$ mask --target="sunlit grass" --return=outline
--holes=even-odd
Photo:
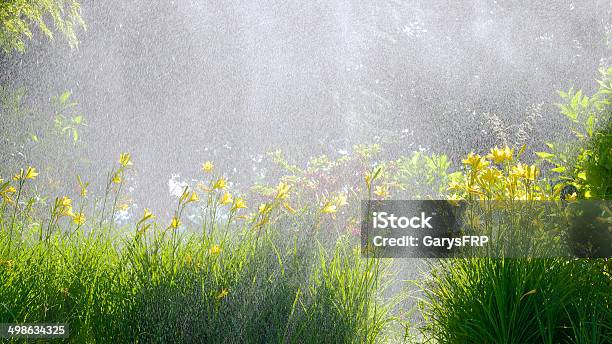
[[[314,230],[313,222],[302,222],[303,228],[288,228],[283,218],[296,212],[289,204],[292,187],[282,181],[276,188],[271,199],[256,207],[243,198],[229,192],[226,178],[215,172],[213,163],[204,163],[203,172],[210,176],[208,183],[200,183],[200,193],[185,186],[170,221],[166,223],[147,208],[132,225],[116,225],[113,216],[127,175],[132,165],[130,154],[121,154],[117,168],[110,172],[104,195],[98,208],[88,207],[87,184],[80,179],[77,200],[67,196],[57,197],[43,217],[38,218],[20,198],[28,195],[28,183],[37,177],[35,169],[26,169],[12,180],[2,184],[3,205],[0,214],[0,322],[12,323],[69,322],[73,342],[191,342],[195,338],[202,342],[233,342],[239,338],[245,342],[378,342],[384,337],[386,325],[392,320],[388,306],[379,298],[380,280],[385,272],[380,260],[361,260],[355,241],[341,235],[331,238],[330,233]],[[332,204],[336,210],[346,205],[346,198],[336,196],[326,201],[325,206],[313,205],[315,217],[330,216],[328,209]],[[201,227],[188,229],[182,222],[186,210],[203,212]],[[97,213],[86,213],[85,209],[97,209]]]
[[[432,264],[430,272],[417,284],[424,294],[419,303],[425,321],[420,331],[429,340],[441,343],[606,343],[612,342],[612,277],[612,266],[609,259],[538,258],[506,258],[506,247],[495,246],[487,258],[461,258],[443,259]],[[494,211],[490,207],[479,213],[473,211],[479,204],[467,206],[466,221],[478,234],[504,231],[502,217],[520,230],[511,231],[512,250],[516,253],[516,242],[557,242],[567,234],[567,228],[553,228],[552,221],[544,220],[554,214],[519,211],[523,203],[534,204],[541,201],[560,201],[562,184],[552,187],[541,177],[540,170],[536,165],[528,165],[519,161],[524,148],[515,155],[512,148],[495,148],[485,157],[471,152],[462,162],[467,168],[449,185],[454,203],[464,200],[474,200],[502,203],[503,207]],[[575,193],[564,198],[564,202],[572,202],[577,199]]]

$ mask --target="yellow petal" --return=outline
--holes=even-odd
[[[214,183],[213,188],[214,189],[224,189],[227,185],[227,183],[225,179],[224,178],[220,178]]]
[[[32,180],[36,178],[39,174],[34,167],[28,167],[28,168],[25,174],[25,179],[32,179]]]
[[[202,164],[202,171],[208,173],[212,172],[214,168],[214,164],[210,161],[206,161],[206,162]]]
[[[231,204],[233,201],[232,194],[228,192],[225,192],[220,199],[220,203],[223,205]]]
[[[132,165],[130,153],[121,153],[120,156],[119,162],[122,167],[126,167],[127,166]]]
[[[235,199],[233,207],[234,210],[247,208],[247,206],[246,202],[243,198],[239,197]]]
[[[325,204],[321,210],[321,212],[326,213],[332,214],[337,212],[337,208],[336,205],[329,202]]]

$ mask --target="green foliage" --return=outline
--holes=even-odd
[[[2,168],[7,168],[21,166],[25,155],[23,152],[27,149],[30,137],[26,128],[32,127],[29,119],[31,115],[24,105],[24,100],[26,93],[25,88],[20,88],[13,90],[0,85],[0,113],[3,123],[0,130],[0,160]]]
[[[602,260],[524,259],[473,258],[441,260],[420,285],[426,296],[420,302],[426,323],[421,330],[426,338],[442,343],[609,343],[612,339],[612,329],[609,321],[612,317],[612,284],[610,278],[610,263]]]
[[[418,199],[428,197],[437,198],[444,194],[447,186],[450,181],[458,175],[457,172],[451,173],[451,163],[446,155],[434,153],[430,155],[418,152],[414,152],[411,156],[407,157],[403,156],[394,161],[394,171],[391,175],[391,180],[411,199]]]
[[[55,108],[55,117],[54,119],[55,129],[60,136],[64,136],[69,139],[75,144],[79,141],[79,131],[85,124],[83,115],[76,113],[77,102],[70,99],[71,95],[70,91],[65,91],[59,96],[52,97],[52,102]]]
[[[572,89],[567,92],[558,92],[565,102],[558,106],[569,121],[569,127],[577,141],[567,140],[555,143],[546,143],[551,151],[535,153],[543,160],[555,166],[550,170],[557,173],[562,186],[569,185],[575,186],[582,198],[611,199],[612,193],[612,67],[601,70],[602,80],[598,80],[599,88],[597,92],[590,97]]]
[[[23,87],[15,90],[0,86],[0,115],[6,125],[0,127],[0,136],[3,143],[0,147],[1,165],[2,170],[15,170],[27,164],[45,162],[43,169],[47,177],[49,192],[58,189],[57,181],[68,173],[72,174],[76,168],[83,165],[81,152],[84,147],[82,133],[87,124],[84,115],[78,112],[78,104],[73,98],[71,92],[65,91],[58,95],[51,98],[51,110],[47,112],[36,113],[28,108],[26,91]]]
[[[420,331],[425,338],[439,343],[608,343],[612,338],[612,329],[609,321],[612,317],[612,264],[606,259],[536,258],[504,258],[505,247],[496,243],[488,249],[488,258],[448,258],[431,263],[430,274],[417,283],[424,294],[419,303],[425,322]],[[488,201],[467,205],[461,221],[462,231],[480,235],[485,234],[507,243],[514,254],[523,250],[533,256],[539,253],[549,257],[562,257],[564,253],[547,255],[552,252],[569,252],[563,240],[568,235],[567,221],[561,221],[561,226],[555,225],[556,219],[566,217],[578,219],[574,211],[581,208],[578,202],[544,202],[558,199],[558,192],[547,186],[549,182],[541,176],[537,167],[519,162],[525,147],[515,156],[513,148],[493,148],[486,157],[471,153],[462,161],[466,168],[449,186],[453,195],[449,197],[453,203],[464,199]],[[604,236],[604,247],[609,240],[605,231],[609,210],[594,208],[583,216],[591,221],[600,215],[604,226],[599,226],[595,232]],[[539,153],[541,159],[551,158],[547,153]],[[584,234],[586,227],[578,225],[578,230]],[[507,231],[507,228],[518,228],[518,231]],[[543,247],[540,243],[553,243]],[[556,207],[565,203],[568,207]]]
[[[357,244],[343,235],[339,237],[320,231],[313,231],[308,216],[318,218],[318,205],[288,226],[283,218],[292,217],[278,210],[280,203],[289,199],[290,187],[282,183],[278,186],[273,200],[265,203],[254,213],[243,215],[246,204],[237,203],[238,198],[226,202],[229,191],[224,179],[210,167],[208,184],[201,187],[208,194],[201,199],[195,191],[186,187],[180,197],[171,224],[166,226],[154,220],[154,215],[146,209],[140,221],[124,227],[115,224],[114,215],[124,182],[133,165],[130,154],[121,153],[118,165],[110,173],[103,202],[88,199],[88,184],[78,177],[80,191],[77,200],[66,197],[56,198],[48,212],[31,211],[49,208],[35,202],[30,190],[38,174],[34,168],[23,169],[16,177],[0,185],[0,322],[69,322],[72,342],[194,342],[221,343],[230,341],[299,343],[310,342],[375,343],[383,338],[388,323],[392,320],[388,306],[379,297],[380,281],[386,270],[381,261],[361,259]],[[202,232],[186,231],[180,220],[185,208],[202,206]],[[114,198],[112,209],[108,214],[106,202]]]
[[[24,38],[32,39],[33,31],[32,27],[36,27],[49,39],[53,39],[53,31],[56,30],[65,36],[71,47],[75,47],[78,42],[74,31],[79,27],[84,27],[85,25],[81,17],[81,13],[80,3],[76,0],[8,0],[0,3],[0,48],[7,54],[14,51],[25,52],[25,45]]]
[[[439,197],[445,192],[447,184],[457,173],[451,173],[451,162],[445,154],[413,152],[410,156],[401,156],[395,160],[386,160],[381,157],[381,145],[354,145],[351,153],[332,159],[326,155],[317,156],[310,159],[304,169],[287,161],[280,150],[270,153],[271,160],[281,171],[280,179],[290,180],[298,185],[298,189],[302,191],[311,190],[309,194],[302,194],[306,200],[317,200],[326,194],[347,193],[349,198],[365,199],[374,196],[380,198],[409,199],[418,199],[428,197],[434,198]],[[266,186],[260,184],[255,188],[259,191],[266,193]],[[373,179],[378,180],[375,187]],[[274,189],[267,187],[269,193]]]
[[[374,279],[378,261],[360,259],[358,252],[351,250],[347,241],[341,241],[331,254],[312,246],[313,238],[296,238],[296,243],[277,231],[270,230],[263,233],[242,233],[242,239],[228,240],[218,231],[202,242],[200,235],[183,237],[177,242],[160,228],[151,240],[134,237],[113,240],[104,235],[84,235],[78,231],[68,236],[58,233],[46,241],[31,240],[16,245],[7,253],[6,236],[2,236],[0,263],[0,321],[5,322],[69,322],[73,342],[191,342],[195,337],[204,342],[216,343],[239,338],[247,342],[317,342],[324,337],[325,342],[360,343],[373,343],[380,338],[390,318],[385,308],[372,300],[378,289],[378,279]],[[215,254],[210,248],[219,242],[220,252]],[[33,227],[33,239],[37,230]]]

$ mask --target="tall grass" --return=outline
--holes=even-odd
[[[422,331],[427,338],[442,343],[608,343],[612,341],[612,328],[610,322],[612,318],[612,281],[610,277],[610,264],[604,260],[523,259],[473,258],[469,259],[451,259],[440,261],[432,270],[431,275],[422,282],[421,286],[425,294],[421,302],[425,324]]]
[[[70,323],[72,342],[252,342],[308,343],[313,342],[376,342],[383,334],[384,327],[390,318],[387,308],[376,301],[379,284],[374,271],[382,268],[379,261],[361,259],[347,240],[341,240],[329,249],[316,242],[312,235],[296,236],[289,240],[281,231],[268,228],[263,233],[243,232],[240,237],[224,241],[217,231],[202,241],[199,234],[174,238],[162,234],[149,240],[116,236],[75,234],[71,236],[55,235],[45,242],[34,239],[15,244],[8,255],[6,235],[2,235],[0,278],[0,322],[11,323],[63,322]]]
[[[120,227],[112,218],[121,190],[122,181],[130,165],[129,155],[122,154],[119,168],[110,174],[101,213],[86,220],[82,212],[86,202],[84,190],[78,210],[73,210],[73,201],[66,197],[56,199],[47,217],[34,217],[31,203],[10,198],[14,194],[26,198],[29,179],[35,179],[36,173],[21,172],[16,190],[9,190],[10,184],[3,183],[3,202],[0,211],[0,323],[29,323],[60,322],[69,324],[71,342],[128,343],[320,343],[375,343],[384,339],[386,326],[392,319],[387,305],[379,298],[380,281],[386,270],[381,261],[360,259],[356,240],[323,231],[318,211],[301,213],[316,219],[285,219],[277,209],[287,199],[290,187],[281,183],[273,199],[263,205],[247,219],[237,220],[240,210],[247,204],[225,191],[225,179],[211,178],[207,198],[201,201],[195,192],[184,188],[170,225],[164,226],[147,211],[137,223]],[[181,217],[188,206],[204,203],[201,228],[190,229],[181,224]],[[220,208],[230,211],[227,217],[220,216]],[[104,208],[112,206],[110,220]],[[88,187],[79,180],[82,189]]]
[[[612,343],[612,266],[609,259],[537,258],[525,254],[524,258],[508,258],[500,248],[494,247],[501,258],[456,258],[437,261],[431,265],[430,274],[418,283],[424,294],[419,302],[425,322],[420,331],[427,340],[444,343]],[[519,200],[526,204],[560,199],[560,187],[551,188],[539,175],[539,167],[518,162],[523,149],[515,157],[512,148],[494,149],[485,157],[472,153],[463,161],[467,168],[459,180],[451,184],[455,199],[502,201],[516,204]],[[523,212],[510,207],[494,211],[498,217],[505,217],[526,233],[528,237],[510,237],[520,243],[536,241],[552,242],[564,240],[569,225],[565,224],[558,230],[547,220],[538,220],[562,216],[562,212],[551,206],[542,212]],[[483,216],[470,226],[484,234],[504,229],[492,216]],[[577,195],[573,194],[567,201],[574,201]],[[588,231],[587,225],[577,230]],[[551,257],[561,257],[552,253]]]

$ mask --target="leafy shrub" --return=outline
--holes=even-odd
[[[81,26],[85,26],[80,14],[80,5],[78,1],[74,0],[65,1],[61,0],[12,0],[0,2],[0,46],[7,54],[13,51],[24,52],[25,48],[24,36],[31,39],[33,35],[31,26],[37,27],[46,37],[53,38],[53,28],[50,27],[49,19],[51,19],[54,28],[65,36],[72,48],[78,43],[75,34],[75,28]]]
[[[559,92],[565,103],[558,106],[569,121],[570,129],[578,142],[572,140],[547,144],[551,151],[537,153],[540,158],[554,166],[551,171],[557,173],[562,187],[569,186],[576,189],[581,198],[608,199],[612,198],[612,67],[600,71],[603,79],[598,81],[599,87],[598,91],[590,97],[572,89],[567,92]]]
[[[78,104],[73,98],[71,92],[65,91],[51,99],[51,112],[35,113],[26,105],[26,91],[23,87],[15,90],[0,86],[0,114],[5,124],[0,129],[0,134],[2,143],[0,147],[1,165],[2,170],[13,170],[28,164],[43,164],[42,172],[46,175],[46,179],[37,181],[38,185],[51,192],[58,192],[61,186],[62,179],[71,174],[77,169],[85,166],[83,150],[85,144],[81,139],[82,133],[86,125],[85,116],[78,111]]]

